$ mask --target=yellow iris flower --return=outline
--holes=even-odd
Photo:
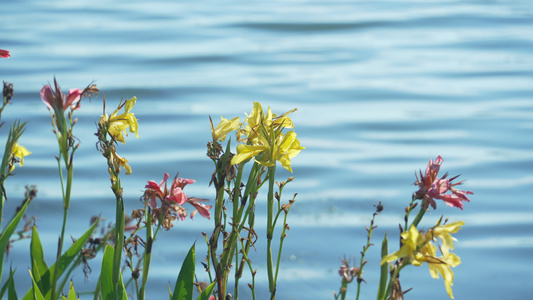
[[[211,127],[212,131],[213,141],[219,141],[221,142],[225,140],[227,134],[231,132],[232,131],[239,129],[240,125],[240,118],[236,117],[230,120],[225,118],[221,117],[221,121],[217,126],[215,129],[211,120]]]
[[[270,107],[268,107],[266,114],[259,102],[254,102],[252,112],[248,115],[243,124],[243,128],[237,132],[237,141],[248,142],[248,144],[253,144],[259,137],[261,133],[260,127],[268,128],[273,127],[276,129],[280,129],[285,128],[290,129],[295,127],[292,121],[287,115],[297,110],[298,109],[294,109],[289,111],[278,117],[277,115],[272,113]],[[245,138],[241,138],[244,134]]]
[[[260,102],[255,102],[252,111],[247,117],[241,128],[237,132],[237,140],[244,143],[237,146],[237,154],[231,159],[231,164],[234,165],[253,158],[257,163],[269,167],[273,167],[278,160],[284,168],[292,172],[291,163],[290,159],[296,156],[299,152],[305,148],[300,145],[300,141],[296,138],[296,134],[293,130],[284,134],[281,132],[286,128],[293,128],[294,124],[287,115],[297,110],[295,109],[291,110],[279,116],[272,113],[270,107],[264,112]]]
[[[134,133],[138,139],[138,122],[134,114],[130,112],[136,102],[136,97],[133,97],[125,102],[125,103],[115,110],[111,116],[105,115],[101,116],[100,123],[108,123],[108,134],[116,140],[121,142],[125,144],[123,133],[127,135],[126,129],[129,127],[129,132]],[[117,115],[117,114],[122,107],[124,107],[124,113]]]
[[[425,234],[418,231],[415,226],[411,226],[408,231],[401,233],[402,242],[402,246],[398,251],[383,257],[381,264],[391,262],[406,257],[411,265],[419,266],[426,262],[429,267],[430,275],[434,278],[439,278],[439,273],[443,277],[448,296],[453,299],[452,287],[454,276],[451,267],[455,267],[461,263],[460,258],[449,251],[454,249],[452,233],[456,233],[464,224],[463,220],[440,226],[439,225],[432,228]],[[431,242],[435,242],[438,237],[442,241],[442,245],[438,245],[442,256],[437,257],[437,247]]]
[[[273,166],[278,160],[284,168],[292,172],[291,163],[290,159],[296,156],[299,152],[306,148],[301,146],[299,141],[296,137],[296,134],[293,130],[284,135],[281,133],[275,134],[274,142],[270,143],[267,137],[263,135],[259,136],[258,140],[256,140],[257,144],[251,145],[239,144],[237,147],[237,154],[231,159],[231,164],[234,165],[252,158],[258,163],[268,167]]]
[[[20,159],[20,166],[23,166],[24,161],[24,157],[30,155],[31,153],[28,149],[21,145],[16,142],[15,142],[13,146],[12,155]],[[10,170],[11,173],[15,168],[15,165],[13,165]]]

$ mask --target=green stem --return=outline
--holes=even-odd
[[[288,210],[285,214],[284,222],[284,226],[280,237],[280,243],[277,260],[276,265],[276,270],[274,280],[275,284],[277,281],[278,275],[280,267],[280,263],[283,245],[284,240],[286,235],[285,233],[287,228],[287,224],[286,219],[287,221]]]
[[[276,285],[273,274],[273,263],[271,245],[274,230],[273,221],[274,192],[275,179],[276,165],[268,168],[268,173],[269,187],[267,199],[267,269],[269,284],[269,288],[271,295],[271,299],[275,299]]]
[[[124,243],[124,228],[125,224],[124,220],[125,216],[123,199],[122,196],[120,180],[117,173],[115,174],[116,182],[113,190],[116,196],[116,214],[115,237],[115,247],[113,263],[113,268],[112,281],[115,293],[115,299],[119,299],[119,288],[118,288],[121,269],[121,264],[123,247]]]
[[[146,231],[146,245],[144,255],[143,268],[143,272],[142,283],[139,296],[139,300],[144,300],[145,296],[146,284],[148,278],[151,259],[151,255],[153,242],[155,238],[155,236],[159,230],[161,223],[160,221],[155,234],[153,236],[152,225],[152,216],[148,214],[147,218]]]
[[[419,212],[416,216],[411,225],[415,225],[413,226],[417,227],[419,223],[422,219],[427,210],[422,207],[421,208]],[[405,228],[406,231],[410,229],[409,228]]]
[[[67,177],[66,188],[65,186],[62,168],[60,158],[58,158],[58,166],[63,197],[63,201],[64,205],[62,226],[60,238],[58,244],[58,248],[56,261],[59,265],[59,260],[61,256],[64,243],[66,227],[68,212],[70,201],[71,189],[73,177],[73,170],[72,163],[67,164]],[[59,278],[59,268],[55,268],[54,271],[52,285],[51,299],[57,299],[57,282]]]
[[[367,243],[362,252],[361,253],[361,257],[359,267],[359,271],[357,275],[357,291],[356,300],[358,300],[360,296],[361,284],[362,282],[361,277],[365,263],[365,255],[368,249],[372,246],[371,242],[371,238],[373,233],[373,231],[376,226],[374,226],[375,217],[380,212],[374,212],[370,223],[370,227],[366,230],[368,230]]]

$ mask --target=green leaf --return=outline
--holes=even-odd
[[[0,299],[4,299],[5,292],[8,291],[8,299],[11,300],[16,300],[18,299],[16,293],[14,285],[14,276],[15,270],[10,270],[10,274],[8,280],[5,282],[0,291]]]
[[[100,282],[101,300],[118,300],[122,299],[126,300],[127,297],[122,278],[120,275],[119,277],[118,291],[116,291],[112,280],[113,274],[114,249],[111,245],[106,245],[102,262],[101,272],[99,282]],[[118,299],[115,297],[115,293],[119,297]]]
[[[114,250],[111,246],[107,245],[105,249],[104,254],[102,261],[101,272],[100,276],[101,300],[112,300],[114,297],[114,287],[112,281],[113,264]]]
[[[39,300],[45,300],[45,298],[42,294],[38,287],[36,282],[33,277],[32,274],[31,270],[29,270],[30,276],[32,279],[32,281],[33,285],[31,290],[30,291],[34,297],[30,299]]]
[[[69,293],[68,296],[68,300],[76,300],[80,298],[78,297],[77,297],[73,284],[72,280],[70,283]]]
[[[18,299],[15,287],[14,282],[13,276],[15,271],[12,271],[11,275],[10,273],[10,278],[11,280],[8,279],[9,284],[8,293],[8,299],[11,300],[18,300]]]
[[[214,287],[215,287],[216,281],[212,283],[207,287],[206,287],[198,297],[196,300],[208,300],[211,293]]]
[[[24,205],[21,208],[16,214],[5,229],[0,236],[0,280],[2,275],[1,269],[2,271],[3,269],[4,255],[11,237],[19,223],[27,208],[30,201],[25,201]]]
[[[378,300],[382,299],[387,296],[383,294],[387,293],[386,292],[387,283],[389,271],[388,268],[388,263],[384,263],[386,264],[381,265],[380,276],[379,288],[378,289],[377,298]],[[388,242],[387,235],[386,233],[382,243],[381,254],[382,258],[388,255]]]
[[[188,253],[183,263],[179,274],[176,283],[173,294],[172,300],[192,300],[193,294],[194,283],[195,265],[195,244],[193,244]]]
[[[37,284],[42,292],[46,293],[50,288],[50,273],[48,273],[48,267],[44,259],[44,255],[42,245],[35,225],[32,230],[32,235],[30,247],[30,251],[32,263],[32,274]]]
[[[76,240],[70,248],[66,251],[61,256],[58,261],[53,264],[41,277],[42,279],[49,278],[50,282],[47,286],[51,287],[51,283],[52,278],[49,274],[53,274],[56,267],[59,268],[58,272],[59,278],[80,253],[83,247],[92,234],[94,230],[98,224],[98,222],[95,222],[80,238]],[[33,299],[32,297],[31,290],[29,290],[22,299],[25,300],[29,300]],[[49,299],[51,292],[51,288],[46,291],[43,290],[44,295]],[[45,284],[41,284],[44,288]]]

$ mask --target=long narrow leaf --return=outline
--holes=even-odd
[[[32,294],[34,300],[45,300],[45,298],[42,294],[38,287],[36,282],[33,277],[32,274],[31,270],[29,270],[30,275],[32,280],[32,288],[30,291]]]
[[[12,299],[16,300],[17,298],[16,293],[14,287],[14,276],[15,270],[10,270],[10,274],[7,281],[5,282],[0,291],[0,299],[4,299],[4,295],[8,290],[8,299]]]
[[[100,284],[101,300],[126,300],[127,297],[121,274],[119,277],[118,292],[116,293],[119,297],[119,299],[115,299],[115,286],[112,280],[113,273],[114,247],[107,245],[105,249],[102,264],[100,278],[99,280]]]
[[[179,274],[177,280],[174,290],[172,300],[192,300],[193,294],[194,281],[195,267],[195,245],[193,244],[188,253],[183,263]]]
[[[113,263],[114,251],[113,247],[107,245],[105,249],[102,261],[101,272],[99,281],[101,285],[100,287],[101,295],[101,300],[112,300],[114,297],[114,286],[112,282]]]
[[[10,275],[10,279],[12,280],[8,280],[9,284],[8,291],[8,299],[11,300],[18,300],[18,298],[15,287],[14,283],[14,279],[13,276],[15,271],[12,271]]]
[[[32,230],[32,234],[30,247],[30,251],[32,263],[32,271],[33,277],[42,292],[45,293],[50,289],[50,280],[48,271],[48,267],[44,259],[44,255],[42,245],[35,225]]]
[[[31,201],[25,201],[20,210],[16,214],[5,229],[0,236],[0,271],[4,269],[3,268],[4,256],[7,246],[12,235],[16,229],[30,202]],[[0,280],[2,275],[0,272]]]

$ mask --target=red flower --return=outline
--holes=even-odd
[[[417,180],[414,184],[419,186],[419,190],[414,195],[415,199],[423,199],[423,207],[427,209],[430,204],[436,210],[436,203],[434,199],[439,199],[444,201],[447,205],[463,209],[463,201],[470,201],[467,195],[474,193],[470,191],[464,191],[456,189],[454,187],[462,184],[464,181],[453,183],[454,180],[460,176],[458,175],[450,179],[446,179],[448,175],[448,172],[441,178],[437,177],[441,165],[443,161],[442,157],[438,156],[434,162],[431,158],[425,172],[424,176],[420,170],[420,177],[416,174]],[[446,194],[447,192],[451,192],[451,194]]]
[[[8,58],[10,57],[10,53],[9,51],[0,49],[0,58]]]

